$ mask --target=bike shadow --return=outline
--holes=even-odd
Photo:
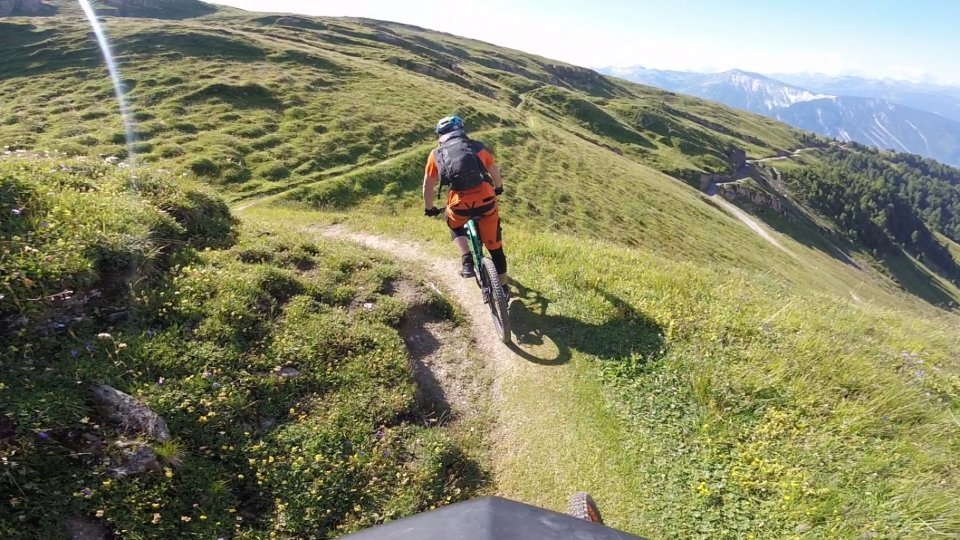
[[[551,300],[538,291],[512,280],[511,285],[518,291],[510,305],[510,320],[515,339],[508,346],[514,353],[528,361],[542,365],[561,365],[570,361],[572,348],[581,353],[594,356],[603,361],[612,361],[639,356],[646,362],[659,357],[663,351],[663,328],[654,321],[612,293],[597,288],[593,289],[614,307],[614,313],[605,321],[598,324],[588,323],[563,315],[547,314]]]

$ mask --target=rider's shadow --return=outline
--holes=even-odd
[[[658,358],[664,351],[663,330],[654,320],[640,312],[618,297],[604,290],[594,290],[613,306],[614,311],[605,322],[597,324],[587,323],[570,317],[547,313],[550,299],[512,279],[511,284],[518,292],[510,307],[510,318],[515,340],[509,347],[515,354],[531,362],[543,365],[559,365],[568,362],[571,357],[571,348],[604,361],[612,361],[634,356],[648,361]]]

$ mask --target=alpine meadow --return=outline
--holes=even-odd
[[[610,526],[648,538],[957,538],[960,522],[960,170],[927,159],[828,139],[758,115],[598,74],[588,69],[444,33],[378,20],[255,13],[188,0],[93,2],[117,60],[135,139],[129,142],[110,77],[89,23],[75,1],[22,2],[0,21],[0,484],[0,537],[7,538],[200,538],[329,538],[490,493],[560,511],[578,490],[592,493]],[[499,205],[512,289],[510,346],[491,340],[478,289],[455,274],[459,262],[443,220],[424,217],[420,186],[437,119],[456,113],[497,158],[506,186]]]

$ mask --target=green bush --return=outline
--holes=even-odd
[[[175,144],[162,144],[157,146],[155,150],[158,155],[163,158],[172,158],[181,156],[186,153],[184,149],[180,146]]]
[[[257,172],[258,176],[268,179],[276,181],[284,179],[290,176],[290,171],[282,162],[272,162],[274,163],[269,163],[259,168]]]
[[[207,158],[199,158],[190,163],[190,168],[193,173],[199,176],[213,177],[219,174],[220,168],[211,160]]]

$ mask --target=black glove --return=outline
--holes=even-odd
[[[495,188],[495,194],[498,196],[502,195],[504,190],[502,186],[500,187]]]
[[[429,208],[424,210],[424,215],[428,217],[433,217],[443,213],[444,209],[435,207],[433,208]]]

